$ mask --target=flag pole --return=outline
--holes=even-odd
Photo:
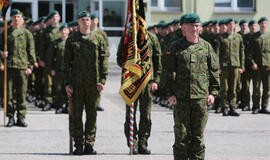
[[[4,87],[3,85],[4,89],[3,101],[4,107],[4,126],[6,125],[6,121],[7,109],[7,58],[4,58]],[[7,51],[7,13],[5,16],[5,22],[4,37],[4,51]]]
[[[130,133],[129,131],[130,135],[130,139],[129,142],[130,150],[129,154],[132,155],[133,155],[134,147],[134,121],[135,123],[134,118],[134,103],[132,103],[132,105],[130,107]]]

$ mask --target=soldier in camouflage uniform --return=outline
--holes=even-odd
[[[56,40],[55,39],[54,45],[49,47],[49,52],[53,55],[51,60],[47,63],[47,66],[52,69],[51,72],[52,78],[53,76],[55,95],[54,100],[55,106],[56,104],[56,109],[55,113],[58,114],[63,113],[67,113],[67,97],[65,93],[65,87],[63,79],[64,79],[64,52],[66,41],[69,35],[69,26],[65,23],[60,26],[61,36],[62,37]]]
[[[96,17],[93,13],[91,16],[92,23],[91,21],[91,30],[92,32],[96,32],[98,34],[102,37],[103,37],[103,42],[104,40],[109,51],[109,43],[107,35],[104,31],[99,28],[98,27],[99,20],[98,17]],[[104,109],[100,104],[99,102],[97,109],[99,111],[104,111]]]
[[[221,90],[220,92],[221,104],[223,108],[223,116],[227,116],[229,115],[233,116],[237,116],[241,115],[236,111],[236,103],[237,95],[236,93],[237,83],[239,79],[239,74],[242,74],[244,71],[244,63],[245,59],[243,39],[242,38],[239,34],[234,32],[235,30],[235,23],[232,18],[228,19],[226,23],[228,28],[227,33],[221,34],[219,37],[217,49],[217,53],[219,56],[220,65],[221,69]]]
[[[252,64],[253,76],[253,93],[252,97],[253,103],[253,114],[262,113],[266,114],[270,114],[270,111],[267,109],[269,101],[270,91],[270,38],[270,34],[267,30],[268,21],[266,17],[263,17],[259,19],[258,23],[260,27],[260,31],[254,34],[250,47],[251,53],[249,56],[249,58]],[[261,86],[260,88],[262,82],[263,88],[261,107],[261,111],[260,108],[260,98],[261,94],[260,92]]]
[[[43,75],[42,75],[44,79],[43,96],[44,96],[45,103],[42,107],[42,111],[47,111],[51,109],[53,102],[53,96],[52,98],[53,90],[53,78],[52,78],[50,73],[51,69],[47,64],[52,58],[51,57],[53,56],[47,49],[52,46],[55,40],[60,38],[61,34],[59,28],[60,28],[60,24],[59,22],[61,18],[58,12],[59,11],[52,11],[48,16],[49,21],[49,25],[44,31],[42,36],[43,40],[39,41],[40,45],[40,48],[41,52],[39,52],[40,64],[41,67],[43,67]]]
[[[210,44],[201,38],[199,38],[199,34],[201,27],[200,18],[195,14],[189,14],[185,16],[182,28],[185,33],[186,38],[179,39],[172,44],[170,50],[171,63],[169,63],[168,72],[171,74],[176,71],[176,78],[167,89],[169,89],[168,94],[170,95],[169,102],[174,105],[174,125],[175,141],[173,147],[174,159],[177,160],[187,159],[198,160],[203,160],[205,156],[204,133],[208,117],[207,106],[214,103],[214,96],[218,95],[219,85],[219,74],[218,72],[219,68],[218,59],[213,49]]]
[[[4,45],[2,40],[0,45],[2,53],[4,58],[7,58],[8,84],[7,83],[8,93],[7,91],[8,96],[7,103],[8,101],[7,111],[7,115],[9,119],[7,127],[12,127],[15,123],[14,115],[17,110],[17,121],[16,125],[23,127],[27,127],[27,123],[25,122],[26,110],[25,99],[26,95],[27,83],[27,76],[31,74],[33,69],[34,62],[36,61],[35,55],[34,42],[32,34],[27,29],[23,28],[22,23],[22,13],[17,9],[13,9],[11,12],[12,26],[8,30],[8,51],[3,52],[3,47]],[[15,98],[17,105],[16,110],[14,107],[13,102]],[[16,95],[13,94],[16,93]]]
[[[160,74],[162,69],[161,66],[161,50],[160,45],[156,36],[153,34],[147,31],[149,48],[149,57],[150,62],[149,62],[152,69],[152,73],[151,78],[145,89],[143,90],[142,91],[138,98],[134,103],[134,110],[135,108],[134,119],[134,154],[138,153],[143,154],[151,154],[150,150],[148,148],[147,150],[148,142],[148,138],[150,137],[151,129],[151,112],[152,94],[158,89],[158,85],[160,78]],[[129,146],[129,141],[130,133],[129,135],[130,119],[130,106],[126,105],[126,111],[125,122],[124,126],[126,139],[127,139],[127,143]],[[124,45],[124,38],[122,37],[118,46],[117,57],[117,62],[118,66],[123,67],[123,63]],[[140,120],[139,129],[137,129],[136,116],[136,112],[138,103],[140,104],[139,109],[140,107]],[[137,134],[138,136],[138,143],[137,140]],[[146,70],[143,67],[142,70]]]
[[[4,68],[3,63],[2,56],[0,56],[0,107],[4,107],[2,106],[3,104],[3,84]],[[4,22],[2,21],[0,21],[0,41],[4,41],[2,40],[2,36],[4,29]]]
[[[108,59],[109,53],[107,49],[106,44],[101,36],[90,30],[91,23],[90,14],[86,11],[81,11],[78,15],[79,32],[75,32],[69,36],[66,42],[64,57],[64,71],[65,89],[69,97],[72,97],[72,135],[74,139],[76,148],[74,152],[72,152],[76,155],[87,154],[96,154],[96,152],[93,148],[95,140],[96,134],[96,128],[97,106],[99,102],[100,97],[100,93],[104,88],[104,87],[108,73]],[[83,131],[82,113],[85,105],[86,115],[85,129]],[[84,142],[85,144],[84,152],[83,150]]]

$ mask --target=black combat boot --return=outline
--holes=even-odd
[[[23,127],[28,127],[28,124],[23,120],[25,119],[18,119],[16,125],[16,126]]]
[[[235,107],[230,106],[232,107],[230,107],[229,115],[232,116],[240,116],[240,114],[236,111]]]
[[[104,108],[99,104],[98,103],[97,110],[98,111],[104,111]]]
[[[260,113],[266,114],[270,114],[270,112],[266,107],[262,107],[262,110],[261,108]]]
[[[229,114],[229,109],[227,107],[223,109],[223,116],[228,116]]]
[[[8,122],[6,126],[7,127],[13,127],[15,125],[15,121],[14,117],[10,117]]]
[[[215,113],[222,113],[222,108],[219,106],[218,105],[215,111]]]
[[[46,103],[44,107],[43,106],[42,111],[47,111],[51,110],[52,106],[52,104],[50,103]]]
[[[87,155],[96,155],[97,153],[93,148],[91,145],[87,144],[86,143],[84,150],[84,154]]]
[[[152,153],[151,152],[148,148],[147,150],[147,147],[145,147],[139,146],[138,150],[139,154],[144,154],[148,155]]]
[[[73,152],[73,155],[83,155],[83,139],[81,138],[74,138],[74,143],[75,141],[74,145],[75,149]]]
[[[242,108],[242,111],[250,111],[250,107],[248,106],[246,106]]]
[[[259,108],[252,108],[252,114],[257,114],[261,111],[260,110]]]

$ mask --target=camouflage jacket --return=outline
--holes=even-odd
[[[70,35],[66,42],[64,54],[64,72],[65,76],[64,80],[66,85],[70,84],[73,86],[80,85],[84,83],[88,83],[95,84],[100,83],[105,84],[108,73],[108,62],[109,52],[105,42],[104,43],[103,38],[94,32],[87,35],[82,34],[79,32],[75,32]]]
[[[233,67],[244,68],[245,62],[244,44],[243,41],[242,36],[237,33],[231,34],[231,35],[227,33],[223,33],[218,37],[217,50],[217,54],[219,57],[220,65],[221,69],[224,67]]]
[[[264,34],[260,33],[262,32],[258,32],[253,35],[253,36],[249,46],[250,48],[251,53],[249,56],[249,60],[250,60],[252,64],[256,64],[260,67],[262,66],[269,67],[270,65],[270,33],[268,32]]]
[[[7,32],[8,32],[7,43],[7,49],[8,53],[7,62],[7,67],[9,68],[20,69],[24,70],[28,68],[33,69],[33,65],[36,61],[35,52],[34,40],[32,35],[30,31],[24,28],[18,29],[9,28]],[[4,43],[2,40],[0,43],[0,48],[2,52],[4,49]],[[4,36],[4,34],[1,35]],[[1,38],[4,39],[4,37]]]
[[[47,66],[52,69],[56,71],[63,72],[64,70],[64,52],[66,41],[67,40],[62,40],[62,38],[58,38],[60,39],[55,40],[54,45],[51,47],[50,47],[52,55],[53,55],[51,60],[49,62],[48,60]]]
[[[40,60],[47,62],[52,59],[52,55],[49,51],[48,53],[48,48],[53,45],[54,41],[62,36],[61,35],[59,28],[60,27],[54,27],[50,26],[44,29],[40,38],[41,38],[39,42],[40,46],[39,47],[39,56]]]
[[[149,82],[152,83],[153,81],[159,83],[160,79],[160,74],[162,69],[161,60],[161,51],[159,43],[157,38],[154,33],[147,32],[148,36],[149,36],[148,41],[149,51],[149,55],[147,56],[151,57],[150,60],[150,66],[153,70],[152,75],[151,73],[151,78]],[[118,46],[117,57],[117,63],[119,67],[123,67],[123,63],[124,45],[124,37],[122,37]],[[144,70],[144,68],[141,69]]]
[[[170,74],[176,73],[176,76],[174,82],[171,78],[167,81],[173,81],[169,83],[168,92],[169,96],[175,95],[179,99],[186,99],[184,98],[193,99],[198,99],[207,98],[210,94],[215,96],[219,94],[218,93],[220,86],[220,82],[218,70],[219,70],[219,66],[218,59],[213,49],[209,43],[201,38],[200,38],[198,43],[194,44],[190,43],[184,38],[175,41],[171,46],[170,51],[171,64],[170,62],[167,69]]]

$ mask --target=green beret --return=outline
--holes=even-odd
[[[209,21],[206,21],[202,23],[202,27],[203,27],[207,26],[208,22]]]
[[[257,22],[254,20],[250,20],[248,24],[248,26],[255,24]]]
[[[4,21],[0,21],[0,27],[4,27]]]
[[[10,17],[11,16],[18,14],[21,14],[22,16],[22,12],[18,9],[12,9],[10,13]]]
[[[35,20],[34,25],[36,25],[40,23],[41,22],[46,19],[46,16],[42,16],[44,17],[40,17],[36,22]]]
[[[32,25],[34,23],[33,20],[30,19],[27,23],[28,26]]]
[[[12,21],[10,20],[8,20],[7,24],[10,25]]]
[[[78,19],[85,17],[87,17],[91,18],[91,14],[90,16],[89,12],[86,11],[82,11],[78,13],[77,18]]]
[[[172,22],[172,24],[176,24],[179,23],[179,19],[174,19]]]
[[[225,19],[222,19],[219,21],[219,25],[221,25],[225,24]]]
[[[264,21],[268,21],[269,20],[265,17],[261,17],[258,21],[258,25],[259,24]]]
[[[69,28],[69,25],[67,23],[63,23],[62,25],[61,23],[60,30],[61,31],[65,28]]]
[[[234,20],[235,24],[238,24],[238,20],[234,19],[236,20]]]
[[[216,19],[212,20],[211,19],[211,24],[214,25],[218,24],[218,20]]]
[[[184,16],[183,14],[179,20],[180,25],[182,25],[184,22],[184,20],[187,14],[184,14]]]
[[[225,20],[225,23],[226,25],[230,23],[231,22],[235,22],[233,18],[229,18]]]
[[[49,13],[48,17],[49,19],[53,17],[55,15],[59,15],[59,12],[57,10],[53,10],[53,11]]]
[[[193,13],[195,14],[190,14],[186,15],[183,22],[186,23],[201,23],[200,18],[197,14]]]
[[[247,20],[245,19],[241,19],[239,23],[240,26],[245,23],[247,23]]]
[[[96,17],[96,15],[95,14],[91,14],[90,16],[91,20],[95,19]]]
[[[162,20],[158,23],[161,24],[167,23],[163,20]]]

